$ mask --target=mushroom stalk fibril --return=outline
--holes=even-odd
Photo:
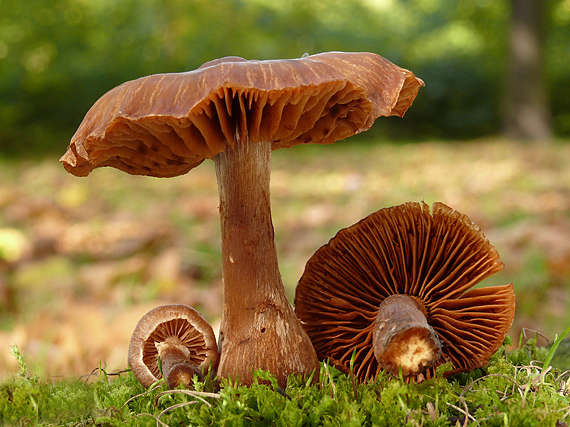
[[[245,384],[251,384],[253,380],[253,369],[263,369],[272,373],[282,388],[286,386],[288,376],[292,373],[309,375],[319,370],[318,359],[308,336],[299,323],[286,297],[279,270],[270,207],[270,167],[271,145],[268,141],[254,144],[240,143],[214,157],[219,188],[222,243],[223,307],[220,331],[220,361],[218,373],[221,377],[236,379]]]
[[[397,376],[401,372],[404,377],[416,376],[439,361],[441,357],[441,344],[437,334],[427,321],[423,304],[416,299],[407,295],[396,294],[388,297],[380,304],[373,331],[373,344],[374,354],[381,368]]]

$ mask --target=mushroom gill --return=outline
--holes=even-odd
[[[215,372],[218,362],[218,351],[215,335],[211,327],[199,313],[191,307],[179,304],[157,306],[145,314],[138,322],[133,332],[129,346],[128,363],[134,375],[143,386],[147,388],[156,381],[164,377],[169,388],[174,388],[182,383],[189,387],[194,375],[201,376]]]
[[[418,362],[416,371],[410,370],[407,375],[417,380],[432,377],[437,366],[450,361],[453,367],[445,375],[471,370],[483,366],[502,343],[512,323],[515,309],[513,285],[472,288],[484,279],[500,271],[503,265],[497,252],[479,228],[466,216],[441,203],[434,203],[432,213],[426,203],[410,203],[379,210],[352,226],[342,230],[327,244],[320,248],[308,261],[296,291],[295,310],[310,338],[320,359],[327,359],[341,371],[349,372],[351,358],[355,353],[354,372],[359,381],[375,378],[382,368],[394,372],[376,358],[374,348],[380,338],[375,330],[379,312],[385,311],[383,307],[397,295],[414,302],[408,306],[424,314],[428,326],[422,326],[421,334],[405,332],[414,337],[413,351],[417,351],[417,336],[425,336],[430,360]]]

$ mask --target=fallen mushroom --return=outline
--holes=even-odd
[[[79,176],[85,176],[96,167],[111,166],[132,174],[168,177],[184,174],[207,158],[214,160],[218,182],[222,239],[222,270],[224,286],[224,303],[220,331],[220,376],[239,380],[243,384],[252,384],[254,370],[263,369],[272,373],[283,388],[290,373],[310,374],[320,368],[315,352],[286,297],[278,266],[270,207],[270,156],[273,149],[309,143],[328,144],[369,129],[378,116],[404,115],[423,83],[411,73],[374,54],[331,52],[290,60],[250,61],[235,57],[224,58],[206,63],[197,70],[185,73],[153,75],[125,83],[110,91],[97,101],[87,114],[71,141],[70,147],[61,159],[67,171]]]
[[[483,366],[503,342],[513,320],[515,309],[515,298],[512,285],[472,288],[479,282],[503,268],[497,252],[478,227],[466,216],[441,203],[434,203],[432,213],[425,203],[407,203],[402,205],[379,210],[352,226],[342,230],[310,258],[296,290],[295,310],[311,339],[320,359],[327,359],[342,371],[348,373],[353,355],[354,374],[360,381],[375,378],[382,368],[392,374],[419,380],[432,377],[437,366],[450,361],[453,366],[445,375],[471,370]]]
[[[128,363],[134,375],[144,387],[148,387],[156,381],[164,377],[168,388],[175,388],[182,384],[190,388],[195,374],[201,379],[216,369],[218,361],[218,350],[215,336],[211,327],[199,313],[191,307],[184,305],[174,304],[156,307],[145,314],[137,324],[131,338],[128,356]]]

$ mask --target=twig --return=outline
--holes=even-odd
[[[155,407],[158,403],[158,400],[162,397],[166,395],[173,394],[183,394],[194,398],[200,401],[209,407],[213,406],[209,402],[204,399],[204,397],[215,398],[221,398],[221,395],[217,393],[202,392],[191,390],[167,390],[160,393],[155,397],[154,402]],[[196,401],[188,401],[172,405],[164,409],[156,418],[157,422],[157,426],[161,425],[166,426],[161,420],[161,417],[168,412],[180,408],[199,403]]]
[[[212,405],[204,399],[204,397],[217,398],[221,398],[221,395],[217,393],[202,392],[190,390],[167,390],[160,393],[156,396],[154,401],[156,406],[159,398],[165,395],[172,394],[184,394],[195,398],[201,401],[210,407]]]
[[[195,404],[199,403],[195,401],[190,401],[186,402],[182,402],[171,406],[163,410],[157,417],[157,426],[159,421],[162,425],[166,425],[160,420],[163,415],[170,411],[194,404]]]
[[[121,370],[116,372],[108,373],[102,368],[101,367],[97,367],[92,370],[89,374],[81,376],[80,378],[85,378],[85,384],[87,384],[91,378],[91,377],[95,375],[96,372],[102,372],[107,376],[119,376],[122,374],[130,371],[130,369]]]
[[[140,414],[136,414],[135,417],[149,416],[155,420],[157,424],[157,426],[166,427],[170,427],[154,415],[149,413],[142,413]]]
[[[526,334],[527,332],[528,331],[534,333],[537,337],[539,336],[543,338],[548,344],[549,347],[551,345],[550,341],[545,335],[540,332],[539,331],[528,328],[523,328],[522,331],[524,337],[527,343],[528,343],[529,339]]]
[[[121,408],[121,410],[132,401],[139,397],[145,396],[146,395],[154,391],[154,389],[158,387],[160,383],[161,382],[156,382],[147,390],[144,392],[137,395],[133,396],[126,401]]]
[[[464,410],[457,406],[447,402],[445,402],[446,404],[447,405],[456,410],[465,416],[463,426],[467,426],[469,418],[472,421],[476,421],[475,417],[473,417],[470,413],[469,415],[468,409],[466,403],[464,399],[462,399],[465,407],[465,410]]]
[[[489,374],[474,380],[464,388],[460,395],[462,399],[465,394],[473,385],[481,380],[492,377],[501,377],[506,379],[513,383],[518,389],[521,394],[521,398],[523,395],[521,391],[524,388],[514,380],[511,378],[505,375],[501,374]]]

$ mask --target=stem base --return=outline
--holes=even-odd
[[[427,322],[424,309],[419,302],[412,297],[405,295],[394,295],[385,299],[380,305],[374,328],[373,337],[374,354],[380,366],[385,370],[394,375],[399,375],[400,371],[404,377],[416,376],[432,366],[441,358],[441,344],[437,334]]]

